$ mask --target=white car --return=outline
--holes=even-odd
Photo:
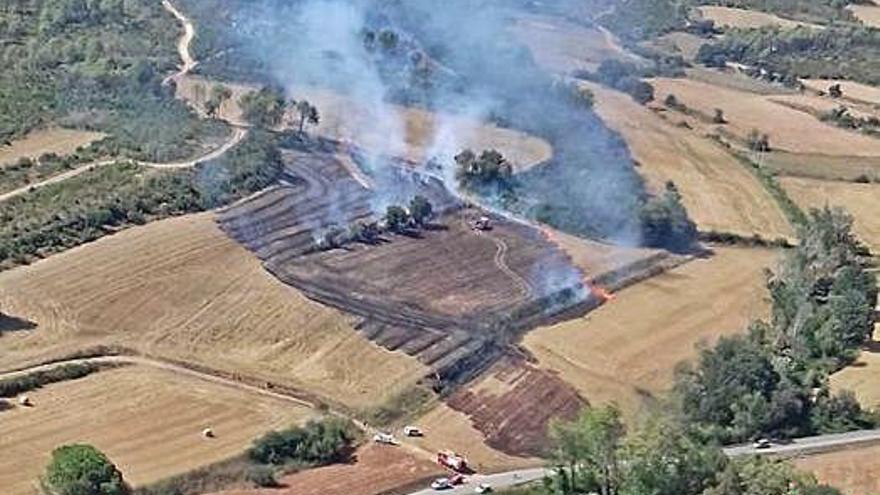
[[[450,482],[448,478],[438,478],[433,481],[430,485],[433,490],[443,490],[451,488]]]
[[[485,494],[490,493],[494,490],[493,489],[491,485],[487,483],[481,483],[475,487],[475,493],[480,494]]]
[[[772,446],[771,441],[765,438],[760,438],[753,443],[753,448],[758,449],[766,449],[771,447]]]
[[[423,437],[423,432],[419,427],[413,426],[406,426],[403,431],[407,437]]]
[[[382,444],[392,445],[396,445],[397,442],[393,435],[387,433],[379,432],[373,436],[374,442]]]

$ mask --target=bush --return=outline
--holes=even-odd
[[[0,397],[12,397],[39,388],[48,384],[81,378],[105,368],[112,365],[103,365],[90,363],[65,364],[46,370],[33,372],[19,377],[11,378],[0,381]]]
[[[275,471],[272,467],[266,466],[252,466],[247,472],[247,480],[249,481],[258,487],[267,488],[274,488],[280,486],[276,478]]]
[[[344,460],[355,439],[355,427],[347,420],[332,418],[317,422],[313,421],[302,427],[295,427],[279,431],[273,431],[256,440],[248,453],[249,457],[256,462],[263,464],[283,465],[293,463],[312,465],[323,465]]]
[[[54,450],[43,481],[46,490],[53,495],[127,495],[130,490],[124,481],[121,473],[102,452],[89,445],[65,445]]]
[[[692,248],[698,233],[695,223],[690,219],[679,194],[674,184],[670,182],[662,196],[649,201],[641,208],[640,215],[643,244],[650,247],[656,247],[668,249],[675,252],[685,252]]]

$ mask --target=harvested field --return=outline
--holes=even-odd
[[[305,97],[319,108],[323,117],[316,131],[323,137],[353,143],[372,152],[403,158],[421,164],[439,153],[452,156],[467,147],[476,150],[495,149],[501,152],[517,170],[523,170],[550,160],[553,155],[553,149],[547,141],[518,131],[480,122],[474,118],[444,114],[437,114],[414,108],[392,105],[382,108],[366,108],[348,97],[332,91],[309,87],[298,87],[293,90],[298,98]],[[450,136],[460,137],[459,141],[451,144],[443,141]],[[382,114],[384,118],[377,118],[377,114]],[[455,149],[445,149],[451,145]]]
[[[604,29],[577,24],[559,17],[533,15],[516,18],[512,29],[517,36],[531,51],[537,63],[548,71],[568,75],[581,70],[594,71],[603,61],[613,59],[635,63],[643,63],[640,58],[624,50],[611,33]]]
[[[0,166],[12,164],[22,158],[37,158],[44,154],[53,153],[62,156],[72,153],[78,148],[103,138],[101,133],[59,128],[52,128],[32,132],[23,138],[15,141],[8,145],[0,145]]]
[[[852,181],[863,176],[880,180],[880,157],[836,156],[830,156],[818,154],[809,154],[791,153],[780,151],[773,151],[763,155],[763,165],[768,169],[780,175],[837,181]]]
[[[5,334],[0,340],[0,368],[7,369],[38,362],[98,344],[117,344],[159,357],[180,360],[291,386],[353,408],[374,406],[415,382],[428,371],[411,358],[375,347],[354,329],[355,319],[306,299],[303,295],[273,278],[252,255],[218,229],[211,213],[162,221],[125,231],[28,266],[0,273],[0,306],[11,315],[36,324],[36,329]]]
[[[639,165],[639,171],[653,191],[661,191],[667,181],[673,181],[682,193],[685,205],[700,229],[731,232],[747,235],[758,233],[765,237],[792,236],[793,231],[781,211],[757,179],[721,146],[659,117],[649,109],[636,103],[626,95],[591,84],[587,86],[596,94],[596,110],[605,123],[622,135]]]
[[[880,28],[880,8],[876,4],[866,4],[862,5],[854,4],[847,5],[846,8],[853,12],[854,15],[865,24],[871,27]]]
[[[781,184],[796,203],[804,209],[813,208],[820,208],[827,205],[843,207],[852,214],[855,220],[855,232],[875,253],[880,254],[880,184],[864,184],[844,182],[831,182],[800,178],[793,178],[785,177],[780,180]]]
[[[449,407],[468,416],[474,428],[482,433],[486,444],[491,448],[512,456],[525,457],[547,454],[549,425],[553,419],[573,420],[587,404],[575,388],[561,379],[553,372],[535,367],[522,358],[507,356],[498,362],[485,374],[467,387],[454,393],[447,401]]]
[[[304,421],[314,414],[311,410],[280,400],[244,393],[236,389],[163,370],[143,367],[125,367],[93,375],[79,380],[51,385],[28,394],[35,406],[30,408],[17,407],[1,413],[4,434],[0,440],[0,482],[8,495],[29,495],[34,493],[34,484],[48,460],[52,449],[64,443],[83,442],[92,444],[103,451],[123,472],[127,480],[137,486],[226,459],[239,454],[257,437],[270,429],[283,427]],[[211,426],[217,438],[203,438],[201,430]]]
[[[852,101],[876,105],[880,105],[880,88],[860,83],[843,80],[809,79],[802,81],[808,89],[818,92],[827,92],[830,86],[836,84],[840,84],[843,95],[840,99],[846,101]],[[876,8],[880,13],[880,7]]]
[[[831,380],[832,387],[834,391],[849,390],[855,393],[861,404],[867,408],[880,410],[880,324],[876,324],[874,338],[861,353],[855,363],[832,375]]]
[[[741,332],[752,318],[767,316],[769,306],[764,288],[763,268],[775,264],[777,253],[769,250],[716,248],[713,257],[696,260],[617,293],[615,299],[585,317],[538,329],[523,338],[523,346],[536,357],[540,368],[558,372],[560,377],[575,388],[593,405],[615,401],[631,416],[638,412],[644,400],[670,388],[675,365],[696,355],[695,345],[703,341],[710,342],[720,336]]]
[[[722,109],[728,122],[723,128],[743,141],[754,128],[769,134],[771,148],[794,152],[844,156],[880,156],[880,139],[849,131],[823,123],[813,115],[773,102],[772,98],[724,88],[688,79],[657,78],[650,81],[657,91],[657,101],[663,101],[668,94],[673,94],[684,104],[707,115],[713,115],[715,107]]]
[[[813,472],[820,481],[838,488],[846,495],[875,495],[880,492],[880,445],[827,453],[797,459],[793,461],[798,469]]]
[[[451,408],[446,403],[441,403],[416,422],[426,431],[426,436],[414,440],[415,444],[429,451],[436,452],[447,450],[452,450],[465,456],[470,464],[476,471],[481,473],[502,471],[543,465],[545,461],[534,458],[527,458],[512,456],[491,448],[487,445],[485,435],[474,427],[471,419],[463,413]]]
[[[656,47],[668,52],[681,55],[687,61],[693,62],[698,54],[699,50],[708,40],[693,34],[675,31],[659,37],[655,40],[646,43],[647,45]]]
[[[803,112],[811,114],[818,119],[824,114],[837,109],[843,104],[848,108],[850,115],[857,118],[863,118],[878,117],[878,112],[873,108],[867,105],[842,102],[836,99],[825,97],[821,97],[805,93],[791,95],[781,95],[770,98],[771,102],[785,106]]]
[[[715,24],[722,27],[746,29],[756,29],[764,27],[775,26],[785,29],[791,29],[803,26],[821,29],[822,27],[818,25],[787,19],[771,14],[754,10],[720,6],[701,6],[697,8],[703,18],[713,20]]]
[[[221,495],[324,495],[328,494],[353,495],[374,495],[419,481],[442,475],[443,471],[436,463],[410,455],[404,448],[369,444],[356,452],[351,463],[334,465],[304,471],[283,477],[280,481],[283,487],[279,489],[248,489],[223,491]]]
[[[764,95],[797,94],[796,90],[779,85],[757,79],[749,76],[736,67],[730,66],[722,70],[697,66],[690,68],[686,68],[685,73],[688,79],[732,90]]]
[[[204,117],[204,104],[211,95],[211,90],[217,82],[197,76],[187,75],[176,79],[177,97],[186,101]],[[259,86],[244,84],[222,82],[223,86],[230,90],[232,96],[222,104],[217,113],[218,117],[234,125],[247,125],[239,103],[241,97],[248,93],[258,90]]]
[[[321,137],[353,144],[376,153],[402,158],[415,162],[424,162],[438,152],[456,154],[463,148],[484,149],[498,149],[519,171],[547,161],[553,157],[553,147],[545,140],[515,130],[482,123],[469,117],[430,113],[421,109],[390,105],[380,108],[367,108],[350,97],[328,90],[305,86],[291,89],[295,98],[305,98],[318,107],[322,122],[312,131]],[[250,85],[223,83],[232,91],[232,97],[224,103],[219,112],[220,117],[237,125],[246,125],[238,102],[241,96],[258,89]],[[179,95],[190,102],[202,109],[213,83],[197,77],[186,77],[179,84]],[[455,136],[463,138],[462,142],[450,143],[442,142],[444,136]],[[448,144],[457,146],[455,150],[442,149]],[[439,136],[439,142],[433,142],[434,136]],[[383,118],[376,118],[377,114],[382,114]],[[394,136],[401,136],[398,142]]]
[[[603,274],[621,269],[659,255],[668,255],[665,251],[643,248],[626,248],[584,239],[545,227],[543,229],[546,236],[569,256],[572,263],[591,279],[597,278]]]

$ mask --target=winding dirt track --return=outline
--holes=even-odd
[[[104,160],[87,164],[39,182],[27,185],[0,195],[0,202],[6,201],[43,187],[65,181],[94,169],[127,161],[150,168],[159,169],[182,169],[194,167],[199,163],[217,159],[236,146],[246,137],[248,130],[240,128],[234,128],[231,137],[218,148],[206,154],[196,158],[184,161],[165,163],[155,163],[142,161],[121,159],[109,160]]]
[[[191,44],[195,38],[196,32],[194,23],[172,4],[170,0],[162,0],[163,7],[175,17],[184,26],[184,33],[178,43],[178,51],[183,64],[180,67],[180,71],[167,77],[163,81],[163,85],[167,85],[170,81],[179,79],[191,72],[199,63],[192,54],[190,50]]]
[[[70,179],[95,168],[106,166],[121,162],[131,161],[139,165],[157,169],[183,169],[193,167],[199,163],[217,159],[236,146],[247,136],[248,129],[230,123],[233,127],[233,132],[229,139],[216,149],[204,155],[188,160],[165,163],[158,163],[124,159],[106,160],[85,164],[74,169],[39,182],[27,185],[0,195],[0,202],[6,201],[43,187]],[[190,73],[199,63],[192,55],[190,47],[196,33],[194,24],[168,0],[162,0],[163,7],[178,19],[184,27],[184,32],[178,43],[178,49],[182,62],[179,71],[163,79],[163,86],[173,80],[176,81]]]
[[[487,234],[486,237],[490,239],[496,244],[497,250],[494,260],[494,264],[512,280],[520,289],[523,298],[530,298],[533,294],[530,284],[517,273],[509,267],[506,261],[506,256],[509,248],[507,244],[502,240]]]

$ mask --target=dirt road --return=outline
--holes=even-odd
[[[165,78],[162,84],[167,84],[172,80],[176,81],[188,74],[198,65],[198,61],[194,58],[190,50],[190,46],[196,35],[195,24],[168,0],[163,0],[162,6],[178,19],[185,29],[178,43],[178,49],[182,62],[179,71]],[[199,163],[213,160],[220,157],[239,144],[247,135],[248,129],[234,125],[232,134],[229,139],[216,149],[206,154],[193,159],[167,163],[157,163],[133,160],[135,164],[158,169],[182,169],[192,167]],[[83,165],[74,169],[52,177],[40,182],[27,185],[0,195],[0,202],[8,200],[25,194],[33,190],[70,179],[92,169],[126,161],[124,158],[116,160],[104,160]]]
[[[167,85],[172,80],[176,81],[192,71],[198,65],[198,61],[194,58],[190,50],[191,44],[195,37],[196,33],[195,27],[192,21],[187,17],[168,0],[163,0],[162,5],[168,11],[184,26],[184,33],[181,37],[178,43],[178,51],[182,61],[179,72],[170,75],[163,80],[163,85]]]
[[[299,406],[303,406],[315,410],[321,410],[318,404],[298,397],[293,394],[253,385],[235,379],[200,371],[166,361],[159,360],[141,356],[121,355],[110,355],[97,357],[66,360],[3,373],[0,373],[0,381],[40,371],[44,371],[64,365],[77,364],[120,364],[144,366],[172,372],[177,374],[236,389],[240,391],[280,400]],[[350,420],[355,426],[363,432],[366,438],[371,439],[379,430],[343,412],[327,408],[326,413],[333,416]],[[433,453],[410,442],[398,441],[397,447],[405,450],[416,457],[433,462],[435,458]]]
[[[111,165],[116,163],[130,161],[139,165],[157,169],[181,169],[193,167],[198,163],[210,161],[218,158],[236,146],[246,137],[248,130],[241,128],[233,128],[232,136],[218,148],[206,154],[196,158],[184,161],[165,163],[156,163],[134,160],[119,159],[111,160],[104,160],[87,164],[39,182],[27,185],[0,195],[0,202],[14,198],[40,188],[67,180],[99,167]]]

